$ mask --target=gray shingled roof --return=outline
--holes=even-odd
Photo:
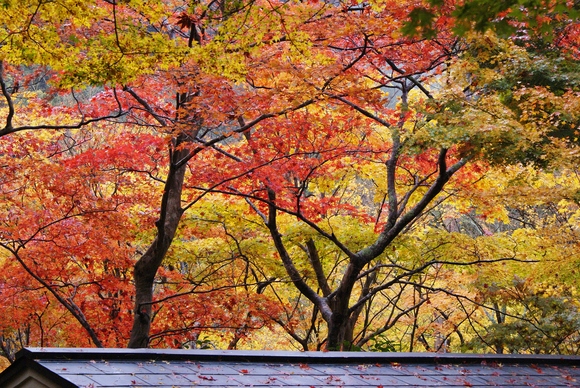
[[[274,387],[407,387],[464,386],[483,387],[491,386],[512,387],[580,387],[580,357],[448,354],[416,353],[277,352],[188,350],[118,349],[46,349],[32,348],[21,351],[17,362],[0,375],[0,386],[4,387],[19,374],[27,370],[34,370],[64,388],[71,387]]]

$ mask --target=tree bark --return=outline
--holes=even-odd
[[[161,205],[160,218],[156,221],[157,235],[148,249],[136,263],[134,269],[135,293],[134,318],[128,348],[143,348],[149,346],[149,336],[151,324],[154,280],[158,270],[175,236],[176,231],[183,212],[181,205],[181,197],[186,169],[186,164],[182,163],[188,156],[188,150],[184,147],[186,135],[180,134],[170,154],[170,166],[165,185]]]
[[[349,303],[353,288],[357,280],[362,268],[358,260],[351,260],[346,269],[339,286],[334,294],[332,302],[333,310],[331,319],[327,321],[328,325],[327,349],[332,350],[341,350],[344,342],[347,336],[347,331],[349,324]]]

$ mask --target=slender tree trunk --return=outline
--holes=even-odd
[[[180,135],[170,156],[170,167],[166,181],[161,206],[160,219],[156,222],[157,230],[157,235],[151,245],[134,266],[135,295],[134,320],[128,347],[131,348],[143,348],[149,346],[149,336],[151,324],[154,280],[158,270],[173,240],[183,212],[181,205],[181,196],[187,164],[179,163],[188,156],[188,150],[179,146],[184,143],[185,135]]]

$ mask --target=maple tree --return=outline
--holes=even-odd
[[[11,316],[17,321],[29,315],[34,317],[36,308],[47,309],[46,320],[52,313],[60,319],[52,330],[61,330],[62,326],[71,325],[67,312],[75,318],[80,328],[62,331],[71,336],[70,343],[119,346],[127,335],[123,321],[130,319],[126,305],[130,300],[130,269],[134,248],[126,242],[133,240],[139,222],[145,222],[148,218],[132,215],[131,208],[147,197],[137,190],[151,191],[149,179],[129,174],[126,168],[151,168],[142,162],[142,154],[152,153],[161,143],[152,142],[150,137],[144,136],[138,141],[128,136],[129,145],[116,140],[120,148],[96,150],[92,147],[103,141],[105,145],[119,134],[109,129],[109,139],[102,133],[95,140],[89,130],[75,134],[54,132],[40,140],[38,134],[30,132],[13,137],[9,135],[2,143],[4,166],[3,193],[2,246],[7,256],[3,255],[2,264],[6,274],[13,274],[5,279],[3,293],[10,308],[17,308]],[[38,302],[14,306],[14,298],[35,299],[35,294]],[[114,324],[101,326],[97,322],[106,320]],[[52,335],[44,334],[46,341],[53,341]],[[34,286],[30,286],[30,278],[34,279]],[[37,306],[43,300],[46,306]],[[142,147],[134,148],[139,142]],[[38,168],[43,172],[39,177]]]
[[[549,59],[542,63],[508,41],[504,43],[506,51],[497,50],[498,41],[488,36],[469,41],[465,54],[461,55],[459,61],[448,69],[447,87],[433,98],[430,91],[422,90],[430,100],[423,108],[415,107],[425,114],[425,124],[414,125],[417,131],[410,136],[414,153],[434,145],[458,146],[457,152],[467,158],[479,158],[497,163],[531,162],[536,163],[570,163],[554,156],[559,155],[570,155],[575,152],[573,144],[558,141],[559,127],[563,123],[554,117],[566,116],[569,123],[574,121],[574,104],[575,99],[570,90],[559,90],[549,91],[537,82],[549,81],[551,87],[554,80],[542,79],[543,69]],[[355,310],[349,310],[344,307],[348,302],[354,282],[346,282],[344,287],[335,292],[329,290],[324,280],[326,276],[317,264],[317,252],[312,248],[313,242],[303,250],[308,253],[322,295],[311,289],[301,276],[296,263],[286,249],[276,222],[276,213],[281,209],[302,219],[323,236],[333,242],[351,258],[357,255],[348,251],[335,234],[335,230],[328,232],[304,215],[312,196],[309,179],[315,180],[313,172],[319,168],[311,169],[305,178],[293,178],[297,199],[295,204],[287,204],[280,199],[279,191],[284,189],[284,184],[278,184],[277,190],[272,189],[274,177],[270,176],[261,180],[269,182],[264,189],[268,191],[269,212],[262,209],[255,209],[263,218],[270,231],[291,279],[300,291],[316,305],[317,310],[327,314],[325,319],[331,327],[329,344],[330,348],[340,348],[344,337],[349,342],[352,333],[347,334],[345,312],[356,318]],[[363,115],[389,127],[376,112],[382,110],[373,105],[373,113],[345,98],[338,99]],[[521,74],[522,69],[532,72],[532,76],[524,80],[522,88],[514,92],[504,85],[522,81]],[[342,298],[343,310],[336,312],[328,301],[328,295],[332,298]],[[551,106],[537,110],[542,99],[548,95]],[[374,257],[364,264],[379,256],[390,241],[383,245],[379,245]],[[516,99],[524,103],[508,104],[512,94],[504,94],[501,90],[517,95],[512,101]],[[363,270],[353,266],[354,278]],[[258,195],[252,195],[252,200],[265,201]],[[367,93],[365,103],[370,103],[373,99]],[[469,58],[475,51],[476,64]],[[412,88],[421,84],[412,79]],[[325,214],[325,207],[314,214]],[[567,93],[561,101],[559,93]],[[509,80],[509,73],[518,75]],[[392,216],[395,221],[399,215],[395,212]],[[493,64],[499,64],[498,70],[494,70]],[[520,60],[514,67],[513,59]],[[336,328],[336,333],[332,334],[333,324]],[[282,170],[278,168],[275,172],[279,175]],[[374,80],[372,76],[367,75],[367,79]],[[283,177],[292,176],[290,172]]]
[[[576,221],[577,205],[573,199],[578,184],[576,175],[564,169],[553,172],[540,171],[536,168],[519,166],[491,170],[477,183],[472,191],[463,191],[461,195],[429,215],[431,229],[423,240],[430,241],[429,255],[439,255],[444,262],[459,259],[488,261],[499,258],[509,259],[472,267],[442,268],[431,290],[446,289],[448,294],[439,293],[429,305],[423,305],[415,341],[427,350],[435,349],[450,351],[481,351],[535,353],[576,353],[577,324],[577,258],[574,252],[577,248]]]
[[[329,19],[332,24],[332,42],[320,46],[320,50],[328,49],[348,71],[340,78],[308,80],[307,86],[321,91],[325,101],[317,104],[321,113],[311,108],[307,114],[290,113],[282,119],[269,121],[268,125],[247,136],[252,163],[261,162],[249,179],[238,179],[223,188],[213,181],[208,185],[210,190],[245,196],[266,226],[289,278],[300,292],[314,304],[329,327],[327,348],[332,349],[342,348],[344,341],[352,343],[352,329],[365,303],[378,293],[436,263],[430,262],[411,269],[369,292],[368,288],[382,265],[371,265],[404,229],[414,221],[440,193],[449,179],[468,160],[451,156],[452,164],[448,167],[448,148],[425,148],[417,153],[411,146],[411,154],[406,157],[407,141],[401,140],[406,136],[410,137],[416,118],[408,109],[407,98],[410,89],[418,88],[428,99],[432,96],[424,85],[422,78],[442,64],[452,50],[454,39],[431,42],[415,42],[396,35],[393,45],[393,25],[373,24],[374,13],[370,10],[371,19],[367,20],[365,13],[347,12],[345,16],[339,8],[337,17],[346,28],[341,30],[330,17],[317,22],[326,26]],[[382,231],[375,242],[352,251],[333,231],[335,227],[323,219],[354,212],[361,221],[373,216],[366,209],[359,214],[340,198],[342,190],[332,177],[336,169],[343,174],[347,163],[361,166],[366,164],[387,165],[386,179],[377,179],[375,184],[384,187],[382,206],[388,203],[386,219],[380,216],[375,220],[377,229]],[[321,295],[301,276],[296,259],[289,252],[278,224],[279,210],[295,216],[344,254],[347,264],[334,290],[330,289],[313,240],[303,242],[316,277]],[[389,97],[380,91],[380,87],[398,89],[403,102],[398,109],[386,107]],[[421,62],[409,63],[404,55],[416,50],[434,50],[433,57]],[[368,279],[369,285],[361,292],[359,302],[350,307],[351,294],[360,277]],[[364,88],[351,89],[361,76],[369,80]],[[236,168],[244,159],[237,153],[229,170]],[[311,187],[328,178],[318,193],[313,195]],[[410,179],[398,180],[399,171],[409,170]],[[342,179],[356,179],[356,168]],[[384,7],[382,16],[387,17],[393,9]],[[352,32],[352,25],[365,27]],[[320,123],[313,128],[310,122]],[[347,42],[361,42],[352,46]],[[366,36],[375,36],[372,42]],[[311,52],[319,47],[314,45]]]
[[[3,125],[0,131],[4,158],[2,192],[3,201],[2,248],[9,256],[3,257],[2,264],[11,276],[2,289],[7,302],[25,293],[24,300],[36,300],[35,303],[12,305],[16,331],[21,345],[28,343],[23,337],[18,322],[27,326],[25,338],[40,330],[41,344],[52,336],[44,330],[58,330],[67,322],[66,314],[53,309],[55,300],[71,314],[95,344],[101,345],[88,310],[98,315],[96,283],[77,283],[74,265],[64,264],[73,251],[77,250],[76,259],[84,262],[82,249],[92,244],[83,244],[83,231],[61,233],[58,228],[73,230],[81,225],[99,229],[94,220],[96,213],[112,213],[119,201],[108,197],[97,203],[91,198],[99,195],[99,182],[87,171],[80,171],[75,181],[58,160],[73,149],[77,141],[84,143],[87,136],[77,137],[69,132],[108,119],[119,118],[127,112],[116,100],[110,110],[98,111],[96,102],[81,91],[85,86],[113,82],[120,72],[90,72],[91,78],[85,77],[96,63],[107,66],[101,54],[105,48],[121,71],[120,51],[97,42],[106,35],[96,32],[91,23],[100,21],[112,27],[95,2],[12,2],[3,4],[1,16],[3,21],[0,50],[0,85],[3,99],[2,106]],[[93,302],[84,309],[74,299],[77,287],[91,289]],[[2,344],[8,356],[12,354],[4,331]],[[28,286],[30,279],[26,275],[33,277],[40,288]],[[104,304],[116,304],[109,294]],[[97,274],[105,283],[110,274]],[[83,338],[75,338],[70,342],[87,343]],[[47,134],[46,130],[63,131],[54,135]],[[122,250],[114,249],[121,254],[110,256],[123,258]],[[100,96],[111,95],[111,90],[105,90]],[[86,198],[87,190],[96,190]],[[117,267],[127,267],[127,260]],[[140,72],[134,69],[129,72],[136,75]],[[99,244],[106,253],[106,244]],[[88,180],[76,187],[83,178]],[[49,88],[47,80],[55,86]],[[80,333],[73,329],[69,334]]]
[[[160,210],[160,218],[156,222],[157,234],[153,242],[135,265],[135,281],[136,289],[134,322],[129,347],[148,347],[152,312],[154,279],[173,241],[181,218],[185,210],[199,199],[191,199],[189,204],[183,206],[183,191],[188,162],[201,152],[213,148],[219,150],[216,145],[237,134],[246,134],[261,121],[293,111],[310,104],[312,100],[307,97],[298,97],[279,106],[271,103],[263,107],[263,99],[269,97],[270,92],[261,93],[258,87],[235,87],[234,82],[239,81],[240,77],[249,78],[247,66],[254,61],[249,58],[263,43],[267,52],[280,38],[264,38],[260,33],[245,35],[239,28],[270,27],[259,14],[265,12],[267,17],[278,18],[272,4],[251,3],[251,9],[258,9],[255,21],[247,15],[243,4],[235,4],[231,10],[226,2],[214,10],[211,2],[208,7],[193,7],[190,13],[181,13],[176,22],[186,33],[188,48],[198,47],[201,51],[184,64],[184,69],[189,69],[178,80],[179,87],[189,91],[178,92],[175,119],[169,120],[160,117],[147,102],[142,103],[144,109],[153,116],[162,127],[168,126],[173,135],[167,175]],[[230,51],[232,55],[227,66],[224,61],[229,60],[215,55],[215,52]],[[271,64],[267,62],[254,67],[254,72],[264,71]],[[235,17],[238,11],[247,25],[239,25],[239,18]],[[233,178],[219,178],[226,182]],[[288,46],[278,54],[288,51]],[[208,29],[207,33],[199,34]]]
[[[433,77],[432,84],[443,83],[440,79],[447,79],[445,90],[429,87],[426,80],[433,70],[453,53],[457,41],[448,37],[448,47],[436,41],[439,54],[434,55],[435,61],[408,63],[402,53],[409,54],[415,45],[425,51],[424,41],[408,41],[389,30],[385,31],[367,20],[368,30],[358,31],[360,38],[354,38],[352,30],[347,28],[343,36],[330,15],[327,20],[307,23],[306,28],[318,27],[317,34],[332,25],[332,37],[338,41],[364,42],[345,51],[336,43],[308,46],[310,59],[319,53],[325,53],[322,58],[341,58],[342,67],[338,73],[335,66],[319,66],[311,60],[307,66],[280,67],[279,80],[290,72],[290,79],[307,79],[304,83],[294,83],[293,88],[280,88],[281,82],[269,84],[251,73],[251,86],[269,90],[268,95],[283,95],[287,101],[296,101],[297,97],[317,95],[317,108],[311,107],[308,115],[288,112],[283,119],[269,120],[267,128],[257,126],[258,131],[244,134],[250,150],[235,142],[231,148],[217,150],[209,169],[199,169],[191,186],[205,193],[215,191],[246,197],[250,206],[267,226],[290,279],[301,293],[317,306],[312,317],[322,312],[323,319],[330,327],[326,346],[332,349],[352,346],[355,323],[365,302],[373,299],[361,285],[361,303],[352,309],[348,305],[356,276],[362,272],[362,266],[377,258],[405,226],[414,224],[438,191],[442,191],[449,176],[442,170],[449,148],[456,153],[457,165],[447,172],[452,173],[470,158],[479,157],[501,163],[521,161],[538,163],[563,150],[568,144],[545,141],[555,139],[552,113],[562,114],[562,103],[556,103],[551,111],[537,111],[537,104],[547,91],[536,88],[530,98],[530,90],[537,86],[534,79],[517,92],[532,105],[509,106],[507,96],[493,86],[507,73],[520,71],[517,66],[494,72],[486,71],[485,61],[493,61],[501,65],[508,64],[511,57],[526,58],[526,54],[507,42],[506,51],[495,52],[488,50],[499,41],[475,38],[458,62],[447,68],[445,77]],[[311,188],[321,176],[330,177],[333,170],[325,170],[342,159],[354,158],[360,166],[373,159],[356,156],[368,152],[387,155],[385,143],[392,147],[388,165],[384,196],[390,215],[385,226],[392,234],[385,233],[372,248],[377,250],[359,250],[368,256],[357,264],[353,254],[337,236],[321,227],[319,218],[331,210],[355,214],[362,223],[365,214],[348,207],[337,195],[341,190],[323,191],[313,195]],[[303,250],[311,261],[321,295],[315,292],[301,276],[287,249],[277,222],[277,213],[281,210],[299,218],[351,258],[350,278],[339,286],[335,294],[325,286],[325,272],[316,264],[319,259],[315,239],[302,242]],[[424,194],[423,200],[411,201],[415,208],[406,215],[399,213],[396,202],[398,168],[414,177],[414,186],[402,198],[406,201],[414,194]],[[310,121],[325,124],[314,129],[319,133],[323,127],[332,131],[326,135],[329,142],[339,136],[340,145],[324,144],[322,150],[312,142],[303,152],[300,144],[292,141],[287,134],[295,133],[297,139],[308,139],[313,136],[295,129],[310,130]],[[349,135],[356,134],[357,125],[374,129],[383,127],[378,151],[370,151],[375,144],[365,147],[361,140],[373,139],[371,134],[363,131],[348,144]],[[398,89],[403,103],[398,108],[387,105],[383,95],[376,89],[380,87]],[[398,38],[403,49],[390,51],[391,46],[376,39],[364,40],[366,36],[384,36],[387,41]],[[438,258],[407,271],[407,276],[412,276],[431,266],[436,267],[442,259]],[[440,176],[433,181],[432,191],[422,192],[418,189],[427,182],[438,167]],[[419,89],[425,98],[413,100],[410,107],[407,101],[409,89]],[[573,99],[568,95],[560,101],[572,102],[565,108],[567,117],[573,118]],[[391,76],[373,61],[378,59],[383,60],[397,76]],[[219,163],[233,176],[225,178],[223,170],[218,173],[210,167]],[[343,26],[361,25],[355,21],[345,22],[340,9],[338,19]],[[419,305],[413,304],[399,317],[408,316],[410,311],[419,312]],[[386,275],[383,289],[375,289],[375,293],[393,288]],[[230,38],[235,51],[246,42]],[[352,88],[361,75],[368,81],[365,85]],[[351,125],[342,127],[332,120],[335,116]],[[302,344],[309,342],[290,330],[290,334]],[[353,121],[359,114],[368,121],[363,124]],[[418,303],[426,303],[429,299],[423,291]],[[340,307],[328,302],[328,296],[340,301]],[[413,66],[409,76],[402,71],[403,66]],[[408,159],[402,158],[405,147],[411,152]],[[415,286],[425,290],[430,288],[417,281]],[[554,102],[558,101],[558,92],[549,94]],[[505,146],[516,145],[513,151],[505,152]],[[438,147],[442,147],[438,159],[433,154]],[[332,114],[315,112],[330,108]],[[405,275],[399,275],[398,282],[404,284]],[[386,323],[378,332],[391,328]],[[388,48],[385,53],[380,51],[381,44]],[[455,259],[450,263],[463,264],[461,260]],[[362,19],[367,15],[363,13],[354,17]],[[477,259],[474,263],[495,259]],[[269,278],[265,273],[266,284],[271,285]],[[364,274],[371,280],[372,271]],[[391,142],[384,142],[385,137],[391,137]],[[528,155],[539,150],[541,155]],[[304,32],[296,25],[295,32]],[[468,55],[477,53],[472,61]],[[524,62],[521,68],[531,67]],[[464,179],[476,178],[467,174]],[[340,163],[335,169],[345,168]],[[380,231],[381,222],[375,221]],[[373,337],[368,335],[361,343]],[[257,285],[262,281],[255,276]],[[227,20],[236,22],[233,16]],[[298,99],[300,107],[304,100]],[[324,157],[313,158],[313,154]]]

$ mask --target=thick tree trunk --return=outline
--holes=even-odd
[[[328,324],[327,349],[333,351],[353,351],[357,345],[353,343],[354,337],[354,330],[355,328],[353,320],[350,314],[333,313],[332,318]]]
[[[161,206],[160,219],[156,222],[157,230],[157,235],[151,245],[134,266],[135,295],[134,320],[128,347],[131,348],[143,348],[149,346],[149,336],[151,324],[154,280],[158,270],[174,238],[183,210],[181,206],[181,195],[187,165],[179,162],[188,156],[187,150],[179,147],[180,139],[178,138],[177,144],[171,154],[171,164],[166,181]]]
[[[362,269],[356,260],[352,260],[347,267],[340,284],[333,298],[331,305],[333,310],[331,318],[328,322],[327,350],[341,350],[345,341],[352,337],[352,333],[348,333],[350,325],[350,318],[349,303],[353,288]]]

